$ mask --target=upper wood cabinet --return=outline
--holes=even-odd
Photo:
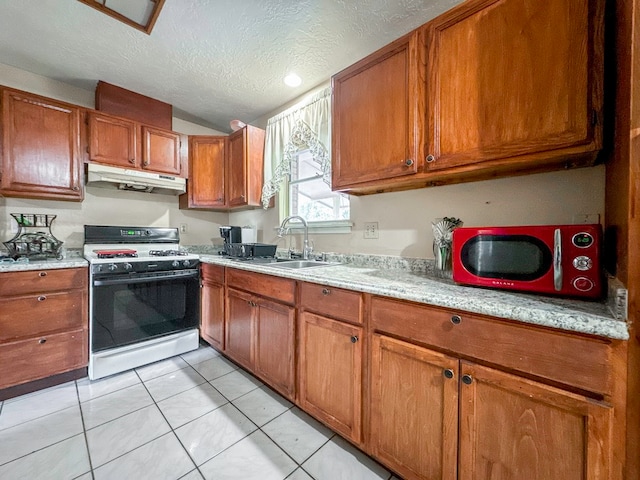
[[[263,162],[265,130],[248,125],[228,136],[189,136],[189,178],[187,186],[187,193],[180,196],[180,208],[186,209],[228,210],[261,207],[261,195],[263,180]]]
[[[362,194],[422,187],[594,164],[602,144],[603,94],[604,0],[561,0],[550,2],[531,0],[468,0],[423,26],[334,76],[332,145],[333,189]]]
[[[226,137],[218,136],[189,136],[189,178],[187,182],[187,192],[179,196],[179,204],[181,209],[225,209],[225,162],[227,146]]]
[[[87,114],[88,132],[88,149],[89,161],[101,163],[127,168],[143,169],[154,172],[179,176],[185,176],[182,166],[182,159],[180,150],[181,142],[180,134],[154,127],[142,125],[134,121],[90,110]]]
[[[333,96],[332,102],[332,187],[336,190],[342,190],[363,183],[415,174],[423,156],[424,142],[423,138],[425,106],[425,59],[426,53],[424,29],[418,29],[332,77]]]
[[[78,107],[24,92],[7,89],[2,89],[2,155],[0,167],[0,192],[3,196],[79,201],[83,200],[82,163],[80,152],[80,111]]]
[[[428,79],[428,153],[427,172],[492,162],[495,168],[501,168],[501,164],[532,165],[557,162],[579,154],[597,152],[601,146],[603,58],[603,2],[598,0],[556,0],[549,2],[534,0],[472,0],[440,16],[428,25],[429,44]]]

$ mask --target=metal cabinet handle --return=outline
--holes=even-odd
[[[435,161],[435,156],[430,154],[431,155],[427,155],[426,160],[426,162],[431,163]]]
[[[351,337],[351,343],[355,343],[358,342],[359,339],[358,336],[354,336],[356,335],[352,336]]]
[[[132,158],[130,160],[129,158],[129,163],[131,164],[135,164],[135,160],[136,159]]]
[[[40,302],[44,301],[48,298],[46,296],[42,295],[37,297],[37,301]]]
[[[43,338],[39,339],[38,343],[41,344],[42,344],[46,343],[47,339],[46,338]]]
[[[408,167],[413,165],[414,163],[413,159],[408,159],[404,160],[404,162],[405,166],[409,166]]]
[[[77,186],[74,186],[73,189],[74,191],[78,191],[81,189]]]
[[[150,163],[150,161],[144,161],[143,164],[144,166],[148,166]]]
[[[39,272],[38,275],[39,277],[43,277],[47,276],[47,272]]]
[[[451,369],[445,369],[443,372],[444,377],[448,379],[452,379],[454,376],[454,371]]]
[[[470,385],[473,381],[473,379],[471,375],[466,374],[462,376],[462,382],[467,385]]]
[[[457,315],[452,315],[451,318],[451,324],[452,322],[455,326],[456,325],[460,324],[462,319],[461,316]]]
[[[331,292],[331,290],[327,288],[323,288],[322,290],[322,294],[326,296],[327,294],[328,296]]]

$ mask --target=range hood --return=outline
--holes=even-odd
[[[186,192],[186,181],[184,178],[138,170],[127,169],[109,166],[93,163],[87,164],[87,171],[86,186],[93,186],[98,187],[143,192],[176,195],[181,194]]]

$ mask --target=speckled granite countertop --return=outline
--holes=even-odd
[[[19,262],[0,262],[0,272],[27,271],[31,270],[52,269],[58,269],[82,267],[87,267],[88,263],[83,257],[72,257],[60,260],[56,259],[33,260],[25,263]]]
[[[316,283],[389,297],[515,320],[543,326],[625,340],[629,338],[627,322],[615,319],[605,303],[562,299],[455,285],[453,281],[436,277],[423,270],[413,270],[389,268],[385,265],[373,266],[359,266],[352,264],[335,265],[295,270],[284,269],[262,264],[240,262],[216,255],[199,254],[202,262],[232,267],[245,270]]]

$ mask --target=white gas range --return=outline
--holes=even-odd
[[[198,345],[198,329],[200,312],[199,257],[180,249],[178,229],[172,228],[85,225],[84,257],[90,262],[90,345],[89,378],[96,379],[196,349]]]

